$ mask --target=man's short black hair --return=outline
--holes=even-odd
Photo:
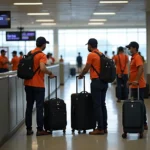
[[[17,51],[13,51],[12,54],[17,55]]]
[[[19,52],[20,55],[23,55],[23,52]]]
[[[118,52],[124,52],[124,48],[120,46],[119,48],[118,46]]]

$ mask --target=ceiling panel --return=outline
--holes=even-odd
[[[107,21],[104,25],[103,27],[108,27],[137,26],[145,26],[145,0],[129,0],[129,4],[101,4],[100,5],[99,0],[4,0],[2,1],[0,0],[0,10],[10,10],[12,13],[12,27],[15,28],[18,26],[23,26],[26,28],[52,28],[49,26],[44,27],[39,24],[41,23],[35,23],[36,19],[54,19],[57,24],[56,27],[88,27],[88,23],[90,19],[107,19]],[[13,6],[14,1],[15,2],[43,2],[43,5],[39,6]],[[49,12],[51,16],[27,16],[28,11],[29,12]],[[96,12],[114,12],[117,14],[113,16],[94,16],[93,13]]]

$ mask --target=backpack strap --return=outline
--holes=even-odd
[[[125,62],[125,66],[123,70],[122,71],[121,64],[119,54],[118,55],[119,62],[121,73],[123,74],[126,68],[127,64],[126,62]],[[125,57],[125,61],[128,60],[126,58],[126,54]]]
[[[31,51],[27,54],[29,55],[27,56],[32,55],[32,57],[33,57],[39,53],[42,53],[42,51],[38,51],[32,54]],[[34,76],[40,68],[40,66],[34,71]]]
[[[96,54],[101,58],[101,57],[105,57],[105,56],[102,52],[102,55],[97,52],[93,52]],[[98,73],[98,72],[92,64],[93,71],[94,70],[96,72],[100,79],[100,73]]]

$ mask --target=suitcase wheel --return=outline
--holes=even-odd
[[[63,129],[63,133],[65,134],[66,133],[66,129]]]
[[[143,133],[140,133],[139,138],[142,139],[143,137]]]
[[[127,133],[123,133],[122,136],[123,139],[126,139],[127,137]]]
[[[74,128],[73,130],[72,128],[72,134],[76,133],[75,132]]]
[[[78,134],[81,134],[81,130],[78,130]]]
[[[83,134],[86,134],[86,130],[85,131],[84,129]]]

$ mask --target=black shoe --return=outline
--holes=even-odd
[[[43,130],[41,131],[37,131],[36,136],[44,136],[52,134],[51,133]]]
[[[27,130],[27,134],[28,136],[33,135],[34,131],[33,133],[33,130]]]

